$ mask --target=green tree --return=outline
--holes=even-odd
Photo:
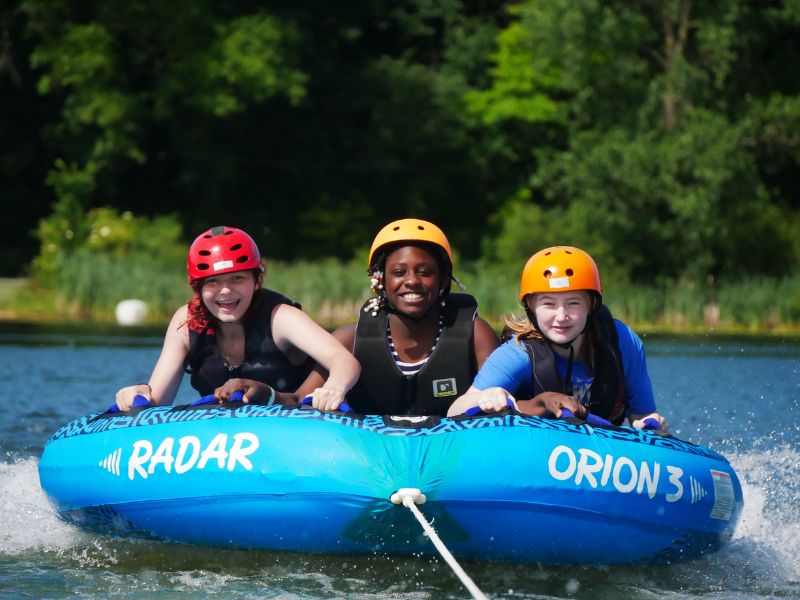
[[[58,109],[44,133],[54,151],[48,179],[56,195],[79,174],[90,184],[64,203],[86,210],[103,205],[146,215],[175,211],[188,233],[221,222],[244,226],[268,240],[266,253],[283,257],[350,256],[366,247],[375,231],[389,219],[414,214],[440,221],[471,256],[478,256],[481,223],[517,183],[506,184],[504,139],[486,131],[463,110],[463,92],[471,85],[485,82],[488,52],[498,28],[500,2],[408,0],[390,5],[369,0],[356,0],[346,6],[276,2],[265,8],[241,2],[79,2],[75,0],[21,0],[16,15],[31,45],[30,60],[39,80],[41,100]]]
[[[509,201],[510,207],[494,219],[499,230],[514,239],[487,243],[487,255],[507,259],[511,248],[530,246],[530,237],[579,244],[597,253],[605,265],[636,281],[749,272],[780,274],[797,264],[797,205],[785,174],[798,174],[797,140],[777,131],[796,130],[797,84],[778,72],[768,86],[755,79],[760,57],[769,47],[770,28],[778,27],[797,35],[797,10],[789,7],[780,10],[735,2],[602,2],[595,0],[545,2],[530,0],[511,8],[513,22],[499,35],[491,86],[468,93],[469,106],[486,121],[546,124],[549,134],[529,140],[531,177]],[[778,170],[764,158],[777,152],[783,160]],[[521,223],[539,223],[527,237]],[[740,69],[741,56],[751,56],[754,62]]]

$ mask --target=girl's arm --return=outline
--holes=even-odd
[[[474,322],[473,335],[473,342],[474,354],[476,362],[476,372],[481,368],[490,354],[500,345],[500,341],[496,333],[486,321],[480,317],[477,317]]]
[[[312,394],[314,390],[323,386],[328,378],[328,372],[326,368],[317,363],[309,374],[304,382],[299,386],[295,392],[296,397],[301,400],[307,396]],[[349,351],[352,353],[354,347],[356,328],[356,323],[352,323],[343,326],[335,330],[332,335]]]
[[[335,410],[344,400],[345,395],[355,384],[360,374],[360,365],[353,355],[335,338],[321,327],[302,311],[288,304],[281,304],[274,309],[271,317],[273,337],[276,344],[284,352],[293,346],[310,356],[322,367],[328,371],[328,377],[325,383],[312,392],[312,403],[314,407],[323,410]]]
[[[615,320],[623,362],[623,366],[629,405],[628,419],[632,427],[639,428],[645,428],[644,421],[648,418],[652,418],[659,422],[661,433],[669,434],[669,427],[665,418],[658,413],[647,367],[646,357],[643,343],[636,333],[622,322]]]
[[[143,395],[152,405],[167,405],[173,402],[179,388],[184,372],[184,361],[188,352],[189,339],[187,322],[187,307],[184,305],[175,312],[167,329],[161,353],[152,373],[148,384],[140,384],[126,387],[119,390],[116,394],[116,402],[118,407],[124,411],[129,409],[136,395]]]
[[[467,392],[455,400],[448,409],[447,416],[462,414],[470,408],[477,406],[484,412],[495,412],[506,408],[508,397],[514,400],[514,396],[520,388],[520,383],[530,369],[527,353],[511,345],[514,342],[507,342],[497,347],[484,362]]]

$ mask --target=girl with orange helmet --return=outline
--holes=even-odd
[[[192,299],[176,311],[168,327],[161,353],[148,383],[121,388],[116,395],[116,403],[121,410],[129,410],[136,395],[144,396],[153,405],[172,404],[185,371],[191,373],[191,384],[202,396],[214,394],[220,402],[228,401],[235,390],[245,392],[243,401],[296,402],[294,390],[304,381],[315,361],[329,370],[331,375],[324,385],[310,391],[314,407],[326,410],[336,409],[357,380],[360,368],[356,360],[327,332],[301,311],[299,305],[279,293],[263,288],[264,268],[258,248],[253,239],[241,229],[221,226],[209,229],[194,240],[188,252],[187,265],[189,284],[194,292]]]
[[[357,322],[340,327],[333,335],[360,361],[362,368],[360,379],[347,396],[348,405],[361,414],[424,415],[445,415],[450,404],[469,387],[475,374],[487,357],[499,344],[498,337],[488,324],[477,315],[477,303],[471,295],[449,293],[453,276],[453,257],[449,242],[441,229],[432,223],[418,219],[404,219],[388,223],[376,236],[370,251],[368,269],[373,296],[364,303]],[[297,393],[318,386],[326,375],[324,369],[316,369]]]
[[[603,292],[598,269],[591,256],[579,248],[560,245],[539,251],[529,259],[522,272],[519,297],[526,316],[509,318],[505,323],[509,339],[491,356],[476,377],[470,390],[451,407],[450,414],[458,414],[476,405],[486,413],[507,408],[509,396],[521,412],[532,415],[561,417],[563,408],[582,418],[589,412],[619,425],[627,417],[634,427],[644,427],[647,419],[656,419],[662,431],[668,432],[666,421],[657,412],[641,340],[627,325],[613,318],[602,302]]]

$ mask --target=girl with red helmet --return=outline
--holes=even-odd
[[[445,416],[449,405],[470,385],[475,374],[486,358],[499,344],[498,337],[488,324],[477,315],[477,303],[471,295],[450,293],[453,265],[450,244],[441,229],[432,223],[418,219],[402,219],[388,224],[378,233],[371,247],[368,271],[374,296],[364,303],[357,322],[340,327],[333,335],[361,362],[362,370],[359,380],[347,396],[348,405],[361,414],[421,415]],[[325,369],[318,367],[297,393],[319,386],[326,376]]]
[[[561,417],[563,408],[582,418],[589,412],[619,425],[626,417],[634,427],[644,428],[646,419],[655,419],[664,433],[668,432],[667,423],[657,412],[641,340],[627,325],[613,318],[602,302],[602,288],[598,269],[591,256],[579,248],[560,246],[543,249],[532,256],[523,269],[519,297],[526,316],[509,318],[505,323],[509,339],[491,355],[468,391],[451,406],[449,414],[459,414],[476,405],[487,413],[507,408],[509,398],[520,412],[532,415]]]
[[[187,265],[190,286],[194,292],[193,298],[175,312],[167,330],[162,351],[148,383],[121,388],[116,395],[116,403],[121,410],[128,410],[137,394],[143,396],[154,405],[172,404],[185,371],[191,373],[191,384],[202,395],[214,394],[220,402],[229,400],[233,391],[244,391],[244,401],[295,402],[294,390],[303,382],[315,362],[324,366],[332,374],[324,384],[309,392],[314,407],[324,410],[335,410],[358,378],[360,368],[356,360],[327,332],[301,311],[298,305],[279,293],[263,288],[264,268],[257,245],[247,233],[237,228],[221,226],[209,229],[194,240],[188,252]]]

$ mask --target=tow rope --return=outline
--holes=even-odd
[[[417,507],[426,501],[426,497],[418,488],[401,488],[390,496],[391,502],[397,505],[401,504],[409,509],[415,517],[436,548],[458,578],[476,600],[488,600],[487,596],[483,593],[459,564]]]

